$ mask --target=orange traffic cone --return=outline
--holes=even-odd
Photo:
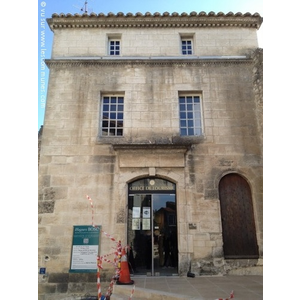
[[[120,269],[120,274],[119,278],[116,283],[122,285],[127,285],[134,284],[134,282],[132,279],[131,281],[129,269],[126,252],[124,247],[122,250],[121,262]]]

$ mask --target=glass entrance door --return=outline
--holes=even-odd
[[[128,203],[128,244],[130,248],[128,259],[131,271],[134,274],[139,275],[160,276],[173,275],[178,273],[177,221],[176,204],[176,195],[162,192],[144,193],[143,192],[129,194]]]
[[[177,246],[177,226],[176,209],[175,194],[163,195],[165,194],[153,194],[152,197],[153,229],[154,227],[153,240],[153,256],[154,274],[159,273],[156,275],[170,275],[177,274],[178,251]]]
[[[134,194],[129,196],[129,204],[128,208],[129,212],[128,225],[128,244],[130,245],[129,262],[133,273],[139,275],[146,275],[156,276],[177,274],[178,251],[177,248],[177,230],[175,194]]]

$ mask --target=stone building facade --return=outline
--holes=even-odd
[[[39,276],[39,299],[62,299],[67,294],[83,295],[95,291],[95,273],[70,272],[73,230],[75,225],[92,225],[92,220],[113,237],[131,246],[130,259],[133,272],[146,276],[185,275],[189,270],[199,276],[205,274],[256,274],[262,272],[263,243],[263,224],[262,103],[262,49],[258,49],[257,32],[263,19],[258,13],[194,13],[116,14],[54,14],[47,21],[54,34],[52,57],[45,61],[50,71],[46,111],[40,147],[39,172],[39,267],[47,270]],[[100,254],[111,253],[111,242],[100,233]],[[103,271],[102,280],[109,280],[114,271],[108,264]],[[86,196],[93,199],[93,212]]]

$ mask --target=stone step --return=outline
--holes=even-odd
[[[135,287],[135,288],[132,299],[135,300],[143,300],[147,299],[156,300],[182,300],[187,298],[185,296],[167,292],[161,291],[157,291],[143,288]],[[131,294],[132,290],[132,286],[124,285],[114,285],[111,300],[128,300]]]
[[[117,294],[115,294],[115,293],[111,295],[110,300],[128,300],[129,298],[129,296],[128,296]],[[134,296],[133,295],[132,300],[142,300],[145,298],[138,298]]]

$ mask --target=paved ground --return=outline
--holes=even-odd
[[[179,296],[184,296],[183,299],[204,300],[226,299],[230,297],[231,290],[234,295],[234,300],[263,300],[263,276],[252,275],[246,276],[231,275],[229,276],[201,276],[193,278],[184,276],[180,277],[179,276],[153,277],[141,277],[135,276],[130,278],[135,281],[134,282],[136,289],[142,289],[165,292],[175,294]],[[128,286],[128,296],[130,296],[130,291],[133,286]],[[135,299],[134,294],[133,295],[133,300]]]

